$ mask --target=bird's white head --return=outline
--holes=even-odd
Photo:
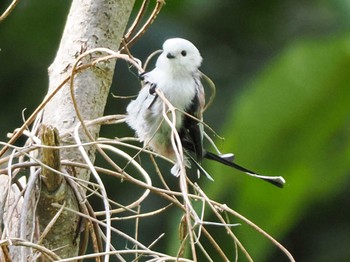
[[[173,73],[186,72],[191,73],[197,71],[201,64],[202,58],[200,54],[198,49],[189,41],[181,38],[172,38],[165,41],[163,45],[163,52],[159,57],[155,66],[159,69],[170,71],[175,72]]]

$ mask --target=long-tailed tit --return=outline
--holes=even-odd
[[[162,113],[164,104],[163,100],[156,94],[156,89],[160,89],[168,101],[177,109],[176,114],[175,127],[180,137],[182,146],[187,157],[196,165],[198,169],[206,173],[200,165],[202,158],[211,159],[244,172],[249,175],[259,178],[278,186],[282,187],[285,182],[282,177],[276,177],[262,176],[236,164],[228,156],[233,154],[221,155],[217,155],[203,149],[203,138],[204,130],[202,122],[202,116],[205,100],[204,90],[200,80],[201,76],[199,69],[202,62],[202,58],[197,48],[190,42],[184,39],[178,38],[173,38],[165,41],[163,45],[163,51],[157,60],[155,68],[152,71],[141,74],[140,78],[143,80],[143,86],[135,100],[131,101],[127,108],[127,114],[126,121],[129,126],[134,129],[139,140],[155,152],[176,161],[176,157],[171,140],[172,131],[170,125],[165,121]],[[170,170],[173,175],[178,176],[179,172],[179,162]]]

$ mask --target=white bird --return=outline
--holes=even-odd
[[[171,141],[171,126],[163,119],[163,101],[158,96],[155,91],[157,89],[161,90],[169,102],[176,108],[176,121],[175,126],[181,140],[182,146],[186,155],[197,167],[201,171],[208,175],[200,165],[202,158],[214,160],[242,171],[251,176],[257,177],[280,187],[282,187],[285,182],[282,177],[276,177],[262,176],[238,165],[232,161],[232,154],[222,155],[217,155],[209,152],[203,149],[203,132],[202,116],[205,100],[204,90],[200,80],[201,74],[199,68],[202,62],[202,58],[197,48],[190,41],[180,38],[173,38],[165,41],[163,45],[163,50],[161,54],[158,58],[154,69],[149,72],[142,73],[140,77],[143,82],[143,86],[135,100],[131,101],[127,108],[127,114],[126,121],[129,126],[134,129],[139,140],[155,152],[168,158],[176,161],[176,156]],[[179,176],[179,162],[170,171],[175,176]],[[182,112],[185,112],[195,118],[190,117]]]

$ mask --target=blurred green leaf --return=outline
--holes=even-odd
[[[214,163],[210,171],[216,181],[207,185],[207,192],[210,197],[223,201],[260,226],[279,240],[295,226],[303,215],[315,204],[330,199],[343,189],[349,172],[350,154],[350,41],[348,36],[329,39],[305,40],[292,44],[254,79],[242,95],[235,100],[231,112],[231,117],[227,120],[225,132],[226,142],[224,152],[232,151],[236,154],[236,162],[265,175],[281,175],[287,180],[286,187],[281,190],[261,181],[243,175]],[[248,226],[244,226],[234,231],[256,261],[264,261],[275,248],[271,243],[261,238],[257,232],[247,230]]]

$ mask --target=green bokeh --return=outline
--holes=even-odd
[[[246,177],[237,177],[227,173],[232,173],[228,168],[215,165],[209,170],[216,175],[216,182],[207,186],[208,193],[220,199],[224,199],[242,214],[251,219],[274,236],[281,239],[300,222],[305,213],[310,212],[317,204],[334,200],[338,191],[346,189],[350,182],[349,176],[350,170],[350,94],[349,90],[350,76],[350,38],[345,36],[326,39],[304,40],[291,45],[248,85],[247,89],[233,104],[230,117],[225,125],[225,136],[231,138],[226,140],[225,149],[235,151],[237,161],[268,175],[282,175],[288,182],[283,190],[272,188],[269,184]],[[243,228],[238,235],[254,257],[261,261],[272,248],[271,244],[256,237],[257,233],[247,232]],[[335,202],[342,215],[349,216],[349,212],[342,202]],[[339,257],[333,257],[337,261],[345,261],[350,259],[350,253]],[[322,236],[322,232],[315,232],[315,237]],[[227,195],[233,198],[227,201]]]

